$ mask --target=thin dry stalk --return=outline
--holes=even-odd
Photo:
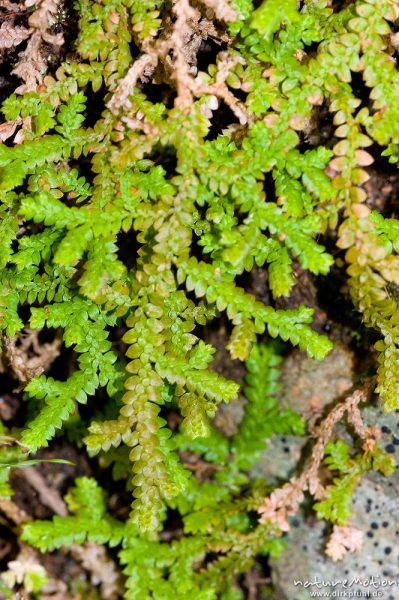
[[[374,435],[374,428],[367,428],[363,423],[358,406],[367,396],[366,389],[355,391],[341,403],[336,405],[313,433],[318,439],[312,450],[311,455],[304,469],[298,478],[294,478],[281,487],[273,491],[271,495],[265,499],[258,511],[261,515],[260,522],[269,523],[282,531],[289,531],[288,517],[295,515],[307,489],[316,500],[324,499],[325,491],[319,479],[319,470],[324,457],[325,447],[331,438],[336,424],[340,422],[346,412],[348,420],[354,427],[356,432],[365,442]]]
[[[47,65],[43,55],[43,44],[44,42],[52,46],[60,46],[65,42],[62,33],[54,34],[50,33],[49,29],[55,21],[55,15],[57,11],[59,3],[57,0],[27,0],[25,4],[28,8],[33,5],[37,6],[36,10],[30,15],[28,22],[31,33],[26,49],[20,55],[20,60],[17,66],[13,69],[12,73],[22,79],[24,83],[15,90],[16,93],[23,94],[32,91],[36,91],[38,87],[42,82],[46,71]]]
[[[227,104],[243,125],[249,121],[249,116],[244,106],[228,88],[225,82],[231,69],[238,62],[243,62],[240,58],[230,56],[226,53],[220,62],[215,84],[209,86],[203,85],[193,77],[193,71],[188,58],[188,53],[192,53],[192,35],[194,30],[198,31],[201,38],[201,29],[209,31],[215,28],[204,18],[204,27],[200,26],[201,13],[191,6],[189,0],[173,0],[173,12],[176,18],[169,36],[146,45],[144,54],[138,58],[130,68],[125,77],[121,79],[108,105],[109,109],[115,114],[120,108],[127,114],[124,120],[128,125],[138,129],[137,119],[128,114],[131,108],[131,104],[128,99],[140,79],[151,74],[160,60],[170,69],[170,76],[175,81],[177,92],[175,106],[184,107],[192,104],[193,96],[210,95],[217,96]],[[218,19],[227,21],[233,19],[235,14],[227,2],[216,2],[216,0],[206,0],[201,3],[213,10]]]
[[[37,331],[30,331],[25,335],[20,333],[11,338],[5,338],[4,348],[5,357],[18,380],[24,385],[34,377],[44,372],[60,354],[61,340],[56,338],[50,343],[40,344]]]
[[[236,18],[236,14],[229,4],[229,3],[224,0],[200,0],[203,5],[213,11],[217,19],[228,22],[228,21],[232,21]]]
[[[0,52],[17,46],[31,35],[31,29],[27,29],[23,27],[13,25],[13,23],[9,21],[4,21],[0,27]]]

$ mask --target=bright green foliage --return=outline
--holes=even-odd
[[[303,425],[297,415],[290,410],[279,412],[273,395],[278,389],[279,366],[281,359],[274,346],[255,346],[247,363],[249,370],[245,391],[247,399],[244,416],[237,434],[230,441],[214,431],[209,437],[189,439],[184,421],[181,426],[182,433],[175,435],[174,444],[182,451],[195,453],[198,459],[208,463],[211,474],[208,481],[201,483],[195,478],[186,476],[182,492],[166,502],[170,507],[178,510],[183,520],[185,535],[177,538],[170,544],[160,542],[152,536],[140,536],[138,528],[130,521],[122,523],[107,515],[103,492],[94,479],[80,478],[76,480],[77,487],[67,495],[66,499],[71,515],[63,518],[55,516],[51,522],[37,521],[26,524],[23,530],[23,539],[43,551],[83,542],[87,540],[112,546],[121,545],[120,560],[128,577],[126,598],[133,600],[150,597],[160,599],[179,597],[188,599],[195,592],[195,597],[207,599],[228,598],[234,587],[235,576],[250,568],[256,555],[271,553],[274,557],[281,547],[281,540],[269,536],[266,526],[253,527],[246,513],[256,508],[265,492],[265,486],[259,481],[251,481],[249,470],[267,444],[265,438],[277,433],[303,433]],[[207,552],[214,552],[217,557],[200,571],[196,566],[204,561]],[[256,429],[255,417],[256,413],[258,421]]]
[[[346,247],[351,246],[346,255],[349,265],[348,272],[350,276],[351,294],[357,307],[363,311],[363,317],[366,322],[380,331],[383,337],[377,341],[374,347],[378,352],[378,384],[377,391],[381,397],[383,410],[387,411],[397,409],[398,403],[399,383],[397,365],[399,354],[398,302],[396,290],[399,280],[399,256],[394,254],[395,236],[395,229],[391,219],[385,219],[380,215],[374,213],[369,220],[359,219],[359,229],[352,219],[348,219],[341,227],[341,246]]]
[[[125,573],[128,577],[125,597],[130,600],[152,597],[158,599],[188,598],[195,592],[195,597],[213,600],[219,597],[228,598],[234,587],[235,575],[248,569],[257,553],[276,556],[281,548],[281,540],[269,537],[263,525],[253,530],[241,511],[245,508],[250,509],[254,503],[254,499],[242,500],[234,503],[226,487],[212,483],[199,486],[193,483],[190,493],[178,499],[177,505],[184,518],[184,530],[188,535],[175,540],[170,544],[137,535],[137,530],[131,522],[123,523],[112,518],[106,512],[102,490],[94,480],[89,478],[77,478],[77,487],[65,498],[72,515],[64,518],[54,517],[52,521],[37,521],[26,524],[23,529],[22,539],[43,551],[68,546],[72,543],[80,544],[87,540],[98,543],[107,543],[110,547],[121,546],[119,557]],[[208,551],[218,553],[219,557],[207,565],[203,570],[198,570],[198,564],[202,563]]]
[[[276,352],[274,346],[258,345],[253,348],[249,359],[245,362],[248,373],[245,379],[246,385],[244,391],[247,401],[243,418],[241,422],[239,432],[231,439],[231,446],[234,453],[233,463],[242,469],[248,468],[258,458],[259,454],[265,447],[265,440],[276,434],[281,435],[304,435],[304,424],[296,413],[289,409],[279,410],[276,395],[279,389],[278,381],[281,358]]]
[[[243,484],[248,482],[248,474],[261,453],[267,446],[267,441],[274,435],[304,435],[305,427],[298,414],[290,409],[279,410],[276,394],[279,389],[278,379],[280,375],[279,366],[281,362],[281,356],[277,353],[276,345],[257,344],[253,349],[249,358],[246,362],[247,373],[244,390],[246,401],[244,412],[238,431],[228,440],[214,431],[206,438],[191,440],[188,435],[183,420],[182,427],[183,435],[177,435],[177,442],[180,450],[195,452],[203,456],[205,460],[215,464],[226,466],[223,470],[218,469],[215,475],[216,481],[223,483],[227,482]]]
[[[395,29],[399,17],[396,0],[357,0],[334,12],[327,0],[265,0],[255,10],[253,1],[195,2],[194,12],[181,0],[78,0],[75,4],[78,21],[73,53],[67,52],[60,67],[29,92],[11,94],[1,105],[2,118],[17,127],[17,136],[0,145],[0,322],[3,338],[19,337],[25,328],[60,337],[73,356],[68,374],[42,373],[23,383],[29,418],[17,436],[32,453],[45,446],[63,430],[126,481],[133,496],[131,515],[125,524],[109,517],[101,491],[93,480],[81,478],[69,499],[70,517],[25,525],[24,539],[44,550],[87,540],[122,545],[120,557],[128,576],[126,598],[239,598],[234,577],[249,568],[258,553],[274,552],[279,543],[261,526],[253,526],[249,513],[258,509],[267,490],[263,482],[253,481],[250,468],[273,433],[301,434],[305,428],[297,415],[278,406],[278,345],[283,341],[322,361],[333,344],[312,326],[313,309],[293,300],[289,309],[277,309],[275,301],[290,297],[302,269],[316,277],[328,275],[336,257],[346,261],[351,296],[365,323],[378,331],[378,390],[385,410],[399,408],[398,235],[396,220],[369,210],[364,186],[373,157],[365,148],[382,149],[393,165],[399,158],[399,74],[395,67]],[[246,362],[245,407],[240,429],[229,439],[211,424],[220,404],[237,400],[240,386],[213,369],[215,349],[202,334],[219,317],[229,322],[230,338],[226,345],[232,359]],[[390,460],[376,452],[353,458],[340,446],[328,446],[330,467],[340,472],[317,509],[320,516],[342,523],[348,514],[350,494],[364,469],[390,472]],[[180,511],[185,531],[170,543],[158,540],[170,508]],[[208,36],[223,44],[209,67],[197,62],[196,53]],[[259,267],[269,276],[261,301],[249,292],[248,278]],[[184,452],[207,464],[206,482],[190,473]],[[327,140],[316,137],[320,112],[330,114],[333,126]],[[90,423],[78,413],[90,397]],[[0,492],[9,495],[4,468],[0,473]],[[362,79],[368,98],[357,98],[358,79]]]
[[[250,24],[252,28],[256,29],[265,41],[270,44],[271,43],[273,34],[279,30],[281,26],[293,23],[299,20],[299,14],[297,8],[297,4],[295,0],[265,0],[257,10],[253,14]]]
[[[326,456],[325,462],[331,471],[338,471],[339,477],[334,478],[332,484],[326,489],[326,497],[323,501],[316,503],[314,507],[319,518],[326,519],[343,526],[351,514],[351,500],[354,489],[359,482],[361,475],[367,471],[372,470],[379,472],[387,476],[393,473],[396,465],[394,460],[390,455],[378,448],[374,448],[371,452],[358,455],[352,458],[350,454],[350,447],[341,440],[327,444],[325,451]]]
[[[120,542],[122,534],[122,527],[119,522],[105,514],[105,505],[102,491],[94,480],[89,478],[80,478],[76,480],[77,486],[65,499],[73,516],[63,517],[55,516],[52,522],[36,521],[25,525],[22,539],[36,546],[42,550],[59,548],[63,546],[68,546],[73,543],[82,544],[86,539],[98,543],[109,543],[112,547]]]
[[[24,455],[23,448],[17,444],[17,441],[10,434],[6,427],[0,421],[0,499],[8,499],[12,497],[13,491],[9,484],[10,464],[24,460]]]
[[[22,432],[21,441],[34,451],[39,447],[47,445],[47,440],[54,436],[55,432],[74,410],[74,400],[86,404],[87,395],[92,395],[99,386],[106,386],[111,396],[120,376],[114,365],[117,357],[110,349],[112,344],[107,340],[106,326],[115,323],[114,317],[101,311],[98,306],[88,301],[76,297],[71,301],[55,302],[42,308],[32,308],[30,326],[39,330],[46,326],[53,328],[62,327],[65,346],[75,345],[75,350],[79,355],[78,361],[79,367],[66,381],[56,381],[43,375],[32,379],[25,389],[29,397],[44,400],[44,406],[39,413],[29,424],[28,428]]]

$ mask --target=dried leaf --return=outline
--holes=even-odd
[[[96,585],[100,584],[101,593],[101,597],[108,600],[115,600],[120,597],[121,591],[121,585],[120,576],[116,568],[115,562],[107,556],[105,548],[96,544],[86,542],[83,546],[73,545],[73,553],[74,557],[80,559],[84,568],[91,573],[92,584]]]
[[[21,121],[21,119],[17,119],[1,124],[0,125],[0,141],[3,142],[13,135],[18,125]]]
[[[229,4],[226,0],[202,0],[202,4],[214,11],[216,18],[220,20],[228,21],[232,21],[236,18],[236,14]]]
[[[27,29],[23,27],[18,26],[14,26],[10,21],[6,21],[1,24],[0,30],[0,51],[3,50],[18,46],[19,44],[30,36],[32,31],[31,29]]]
[[[351,553],[358,552],[361,550],[363,542],[363,532],[355,527],[345,526],[340,527],[335,525],[332,533],[326,547],[326,554],[335,562],[342,559],[346,554]]]
[[[366,166],[370,165],[374,162],[374,158],[367,152],[359,149],[360,150],[356,150],[355,154],[356,158],[357,161],[360,166]]]
[[[50,45],[59,46],[63,44],[64,40],[62,33],[54,34],[50,33],[49,28],[50,24],[55,21],[54,15],[57,13],[59,3],[55,0],[44,0],[39,3],[28,0],[24,5],[28,7],[38,3],[38,7],[30,16],[28,22],[32,33],[27,46],[25,50],[19,55],[21,60],[12,72],[23,80],[24,84],[18,87],[15,92],[21,94],[31,91],[36,91],[37,87],[42,83],[47,66],[46,62],[42,54],[42,46],[44,42]]]

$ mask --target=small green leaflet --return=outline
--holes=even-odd
[[[66,459],[30,459],[25,461],[19,461],[8,463],[1,463],[0,468],[17,468],[31,466],[46,462],[47,463],[65,464],[75,466],[75,463]]]

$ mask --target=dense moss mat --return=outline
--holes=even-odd
[[[0,326],[2,330],[4,386],[17,387],[18,412],[2,424],[1,491],[5,511],[13,492],[8,473],[59,440],[78,447],[92,467],[77,477],[64,505],[58,493],[54,520],[17,518],[19,540],[43,551],[108,545],[124,573],[125,599],[243,598],[243,576],[263,555],[277,556],[290,521],[307,491],[315,499],[316,515],[335,524],[328,552],[335,558],[358,548],[359,535],[347,524],[353,492],[363,473],[372,469],[388,476],[394,468],[393,456],[378,445],[379,428],[364,425],[359,407],[362,402],[380,402],[384,412],[399,409],[398,332],[399,228],[392,199],[370,191],[370,183],[380,171],[395,177],[399,151],[399,74],[397,68],[399,9],[397,0],[373,0],[338,3],[327,0],[266,0],[255,5],[249,0],[79,0],[72,5],[45,0],[16,4],[0,3],[0,58],[6,70],[1,84],[0,165]],[[328,310],[339,323],[336,304],[346,308],[340,324],[359,351],[358,382],[308,429],[315,439],[307,449],[308,459],[291,480],[274,490],[267,480],[249,475],[272,434],[303,435],[307,425],[294,410],[279,406],[279,365],[291,346],[298,346],[310,359],[323,360],[332,348]],[[40,596],[47,576],[38,554],[30,549],[3,575],[4,582]],[[240,398],[244,408],[231,432],[213,420],[219,406]],[[235,362],[218,370],[210,331],[221,326],[228,337],[221,345]],[[127,494],[131,495],[131,508],[120,516],[106,496]],[[346,418],[353,435],[346,440],[334,439],[336,425]],[[122,594],[115,574],[113,591],[101,592],[111,598]],[[324,458],[332,476],[320,469]],[[341,541],[350,531],[353,543]]]

